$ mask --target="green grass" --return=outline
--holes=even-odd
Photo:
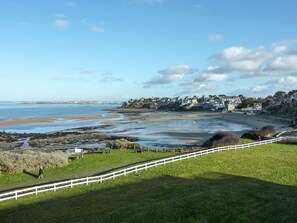
[[[80,186],[55,192],[51,192],[0,203],[0,210],[1,222],[105,222],[229,222],[296,222],[297,216],[297,145],[272,144],[268,145],[239,150],[221,152],[191,159],[180,161],[122,177],[102,183],[91,184],[87,186]]]
[[[67,166],[59,168],[45,169],[44,172],[44,179],[36,179],[37,174],[39,170],[34,171],[30,171],[29,174],[22,173],[20,174],[0,174],[0,191],[14,188],[19,187],[37,184],[65,179],[70,179],[94,175],[104,171],[138,162],[142,162],[148,160],[155,159],[172,155],[175,153],[163,152],[146,152],[142,154],[136,153],[131,150],[114,150],[109,154],[94,154],[84,155],[84,158],[76,160],[69,160],[69,164]]]

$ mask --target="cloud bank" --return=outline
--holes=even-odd
[[[221,52],[210,56],[209,62],[210,66],[205,69],[197,69],[184,64],[175,66],[165,69],[159,71],[157,76],[153,76],[152,79],[144,83],[144,87],[151,88],[167,85],[169,86],[175,84],[181,88],[183,93],[199,91],[209,91],[219,89],[218,84],[222,85],[228,81],[233,81],[233,88],[236,88],[237,81],[241,81],[248,79],[246,83],[249,84],[259,80],[259,82],[251,87],[242,87],[232,92],[245,93],[254,93],[260,95],[273,93],[278,90],[287,90],[296,89],[297,85],[297,52],[296,47],[297,43],[297,39],[293,39],[271,44],[271,50],[267,50],[263,45],[255,48],[248,48],[241,46],[234,46],[226,48]]]

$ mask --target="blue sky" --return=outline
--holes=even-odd
[[[297,1],[291,0],[178,0],[78,0],[71,1],[56,0],[0,0],[0,100],[83,100],[122,101],[130,98],[149,97],[221,94],[256,96],[265,96],[279,90],[289,91],[297,88],[297,12]]]

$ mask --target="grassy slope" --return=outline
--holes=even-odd
[[[296,222],[297,216],[297,145],[290,145],[275,144],[240,150],[223,152],[178,162],[119,178],[99,184],[94,184],[42,194],[17,200],[0,203],[0,210],[1,222],[133,222]]]
[[[113,150],[111,154],[96,154],[84,155],[84,158],[82,159],[70,161],[69,165],[61,168],[45,169],[44,174],[44,179],[36,179],[37,171],[32,171],[28,174],[20,173],[22,174],[0,174],[0,191],[2,190],[29,185],[31,185],[64,179],[68,179],[81,177],[94,175],[99,173],[105,171],[115,168],[133,163],[159,158],[167,156],[173,155],[173,153],[151,152],[146,152],[142,154],[138,154],[133,151],[129,150]]]

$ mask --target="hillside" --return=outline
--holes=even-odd
[[[272,97],[271,95],[264,98],[259,97],[255,98],[246,97],[242,95],[235,96],[217,95],[213,95],[197,97],[198,96],[180,98],[182,97],[168,98],[169,97],[161,98],[149,98],[131,99],[123,103],[120,111],[131,110],[160,110],[183,111],[220,111],[224,110],[231,111],[235,109],[245,111],[252,111],[255,113],[259,113],[263,112],[272,115],[293,119],[294,124],[297,119],[297,90],[292,90],[287,93],[282,91],[278,91]]]
[[[173,163],[163,166],[107,181],[101,184],[94,184],[42,194],[21,199],[0,203],[1,222],[296,222],[297,196],[297,152],[296,145],[273,144],[240,150],[223,152]]]

